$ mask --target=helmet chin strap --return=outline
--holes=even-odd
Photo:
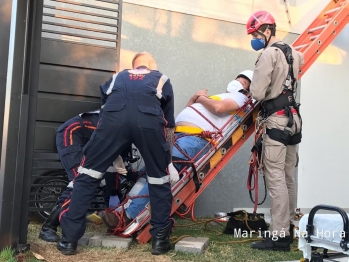
[[[265,33],[259,32],[261,31],[256,31],[258,34],[263,36],[265,40],[265,44],[264,48],[266,48],[267,47],[269,43],[271,38],[271,33],[268,39],[267,38],[264,34]],[[268,26],[265,31],[268,29],[269,29],[269,24]]]

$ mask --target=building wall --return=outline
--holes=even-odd
[[[324,204],[335,205],[349,210],[349,191],[347,187],[349,183],[347,164],[349,153],[349,140],[347,136],[349,132],[349,125],[347,122],[349,115],[347,104],[349,93],[347,78],[349,63],[348,53],[349,51],[349,26],[348,24],[332,43],[331,49],[332,59],[328,59],[329,63],[324,63],[316,62],[302,78],[301,104],[301,111],[304,122],[303,131],[303,141],[300,145],[299,152],[300,159],[299,166],[298,205],[306,211],[318,204]]]
[[[240,24],[164,10],[131,4],[124,3],[123,10],[121,51],[121,69],[130,67],[133,55],[137,52],[146,50],[155,56],[160,71],[169,76],[173,85],[175,94],[175,116],[179,113],[185,106],[191,95],[200,89],[208,88],[208,94],[215,94],[224,92],[228,83],[240,72],[246,69],[253,70],[255,61],[258,55],[250,46],[250,37],[246,35],[245,26]],[[231,211],[235,208],[244,207],[253,207],[246,186],[246,180],[248,169],[248,160],[253,140],[249,140],[196,201],[195,212],[197,216],[212,216],[215,211]],[[278,32],[279,37],[291,44],[297,35]],[[269,207],[269,200],[261,207]],[[261,189],[261,195],[265,192]]]
[[[193,0],[189,1],[185,0],[124,0],[125,3],[131,3],[156,8],[188,14],[196,16],[200,16],[225,21],[243,24],[245,24],[252,13],[259,10],[267,10],[273,15],[277,22],[278,29],[286,32],[297,33],[301,33],[304,29],[319,13],[328,3],[330,1],[316,0],[243,0]]]

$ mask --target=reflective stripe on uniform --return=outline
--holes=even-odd
[[[170,179],[170,176],[168,175],[165,176],[160,178],[156,178],[147,176],[147,180],[149,184],[154,184],[161,185],[167,183],[169,183]]]
[[[114,74],[112,78],[113,78],[113,79],[106,93],[108,95],[111,93],[114,86],[115,80],[118,74],[117,72],[116,74]]]
[[[110,166],[106,171],[107,172],[117,172],[116,168],[114,166]]]
[[[66,186],[69,188],[73,188],[73,181],[70,181],[68,185]]]
[[[78,169],[78,172],[81,174],[82,173],[90,176],[96,179],[101,179],[103,177],[103,173],[90,169],[85,168],[80,166]]]
[[[101,187],[106,186],[106,182],[104,178],[102,181],[101,179],[100,185]]]
[[[159,82],[156,89],[157,89],[157,93],[156,95],[160,100],[162,97],[162,89],[164,85],[168,79],[169,78],[165,75],[162,75],[160,79],[159,78]]]

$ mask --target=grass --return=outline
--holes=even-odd
[[[3,262],[16,262],[17,260],[14,255],[15,251],[11,248],[9,247],[7,247],[3,249],[0,253],[0,261]]]
[[[38,262],[43,260],[40,260],[36,259],[32,252],[29,252],[25,254],[20,254],[16,255],[15,252],[15,250],[9,247],[5,247],[0,253],[0,262]]]
[[[209,237],[210,244],[203,254],[199,255],[195,255],[180,253],[178,252],[173,258],[174,261],[223,261],[244,261],[248,262],[267,261],[276,261],[299,260],[302,258],[302,252],[298,251],[285,252],[265,251],[252,250],[250,247],[252,240],[247,238],[236,238],[232,235],[220,234],[224,229],[225,224],[208,223],[205,230],[204,224],[197,224],[187,227],[186,225],[190,222],[183,220],[177,220],[177,227],[175,231],[172,235],[178,237],[185,234],[194,237]],[[295,241],[291,249],[296,249],[299,242]],[[236,243],[242,241],[250,241],[245,243]]]
[[[134,262],[138,261],[147,262],[187,261],[214,262],[218,261],[257,262],[261,261],[265,262],[299,260],[302,258],[302,252],[298,251],[285,252],[265,251],[252,250],[249,243],[233,243],[242,239],[237,239],[230,235],[221,234],[224,228],[225,224],[208,223],[205,230],[204,223],[209,219],[199,219],[197,224],[190,220],[176,218],[176,226],[174,231],[171,236],[171,241],[176,243],[182,236],[201,237],[208,237],[211,242],[203,254],[197,255],[178,252],[171,250],[166,255],[158,256],[154,256],[150,254],[151,248],[151,244],[140,245],[134,241],[129,250],[125,250],[113,248],[83,247],[79,246],[77,255],[68,257],[61,254],[56,248],[56,243],[48,243],[38,239],[39,230],[42,224],[35,220],[31,221],[28,228],[28,242],[31,246],[31,251],[21,257],[17,256],[18,261],[29,262],[34,262],[41,261],[36,259],[31,252],[37,253],[44,257],[45,261],[53,262],[74,261],[85,262],[94,261],[109,262],[113,261]],[[87,230],[89,232],[106,232],[105,226],[98,226],[89,224]],[[297,241],[295,241],[292,248],[297,248]],[[8,260],[11,262],[17,260]]]

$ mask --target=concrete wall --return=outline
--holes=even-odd
[[[348,168],[347,164],[349,152],[349,141],[348,137],[349,129],[349,125],[347,122],[349,115],[348,107],[349,85],[346,80],[348,76],[349,60],[348,56],[349,48],[349,25],[347,25],[334,41],[330,48],[331,52],[327,52],[327,63],[316,62],[302,78],[301,104],[302,102],[301,111],[304,122],[303,133],[303,141],[300,145],[299,151],[300,159],[299,168],[298,201],[298,206],[306,211],[318,204],[324,204],[335,205],[349,210],[349,191],[347,187],[349,183]]]
[[[211,95],[224,92],[228,83],[241,71],[247,69],[253,70],[258,53],[253,51],[250,45],[250,37],[246,35],[245,26],[240,24],[163,10],[131,4],[124,3],[123,10],[121,51],[121,69],[129,68],[132,57],[137,52],[146,50],[152,53],[156,58],[160,71],[169,76],[173,85],[175,93],[175,116],[183,109],[191,95],[199,89],[208,88]],[[246,186],[246,180],[248,168],[248,160],[253,140],[249,140],[204,192],[195,203],[196,216],[212,216],[215,211],[231,211],[235,208],[244,207],[254,207],[249,198]],[[278,32],[278,36],[290,44],[298,35],[288,35],[283,32]],[[269,200],[261,207],[269,207]],[[261,195],[265,192],[261,189]]]

